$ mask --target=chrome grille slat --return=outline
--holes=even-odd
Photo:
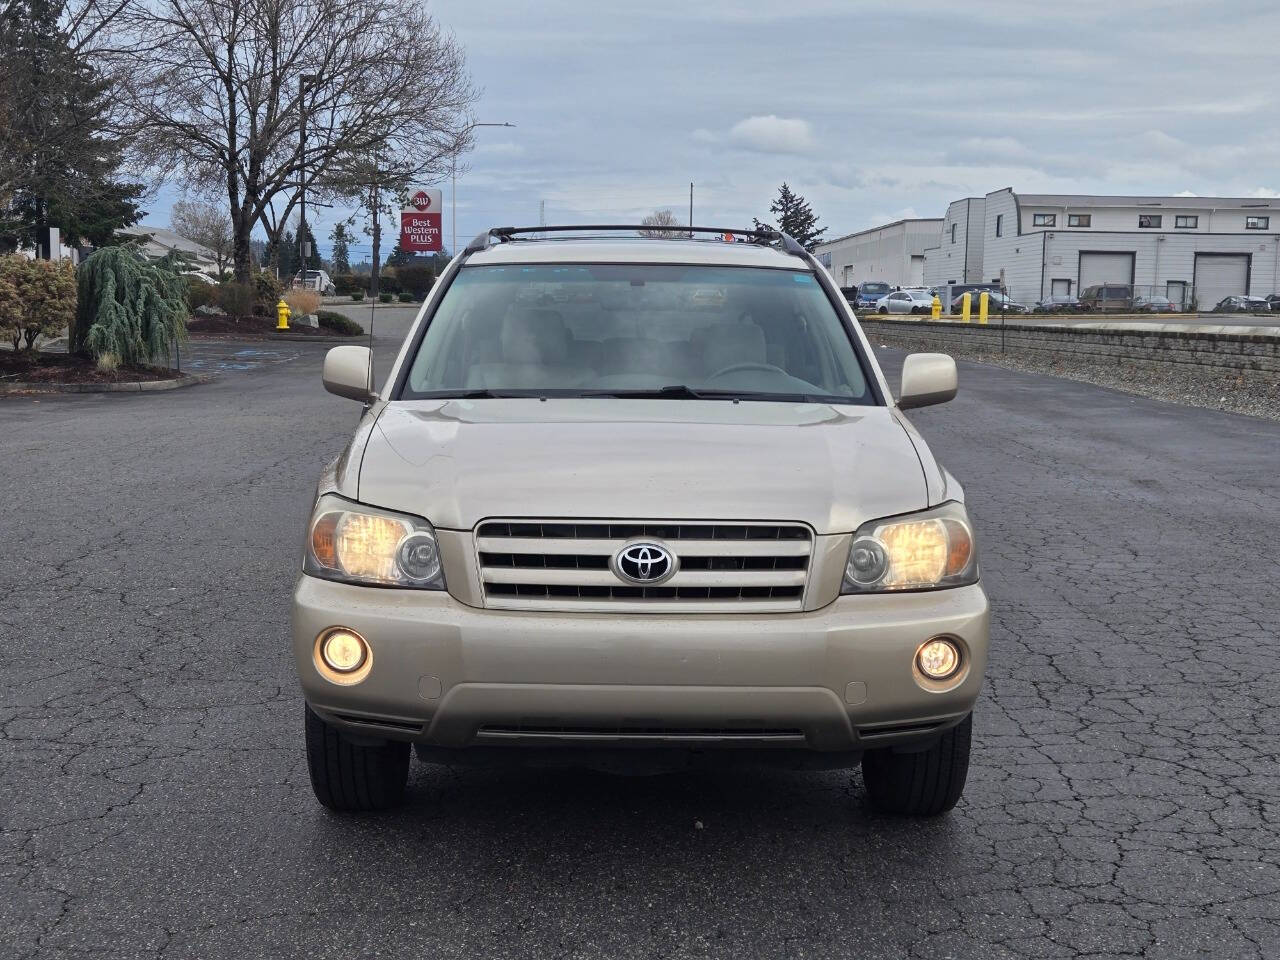
[[[798,523],[571,520],[486,520],[475,528],[475,556],[487,606],[504,609],[725,612],[801,611],[815,542],[810,528]],[[636,538],[660,541],[679,559],[679,570],[669,579],[655,586],[632,584],[620,578],[610,567],[610,558]]]

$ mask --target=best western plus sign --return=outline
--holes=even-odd
[[[401,211],[401,249],[407,252],[420,253],[440,252],[443,248],[441,218],[442,201],[440,189],[412,189],[407,205]]]

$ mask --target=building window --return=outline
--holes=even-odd
[[[1091,227],[1091,215],[1070,214],[1068,217],[1068,227]]]
[[[1056,214],[1044,214],[1038,213],[1033,215],[1033,226],[1048,227],[1052,227],[1056,226]]]
[[[1247,216],[1245,225],[1246,229],[1255,230],[1265,230],[1269,229],[1269,216]]]
[[[957,241],[957,224],[952,222],[950,229],[950,242],[954,245]]]
[[[1175,217],[1175,228],[1194,229],[1198,227],[1198,215],[1179,215]]]
[[[1003,227],[1003,214],[998,214],[995,221],[995,237],[1002,237]]]
[[[1143,229],[1150,228],[1160,228],[1162,225],[1162,215],[1139,215],[1138,220],[1138,227]]]

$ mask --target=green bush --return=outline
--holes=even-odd
[[[220,305],[219,298],[220,287],[203,281],[197,278],[188,278],[187,303],[190,312],[194,313],[198,308],[203,306]]]
[[[350,296],[353,301],[363,301],[365,297],[365,292],[362,290],[357,290],[352,292]]]
[[[233,317],[248,317],[254,315],[256,294],[252,284],[233,281],[228,281],[219,285],[216,289],[216,304],[229,315]]]
[[[359,323],[341,314],[331,311],[320,310],[316,314],[319,326],[333,331],[339,334],[352,336],[362,334],[365,330]]]
[[[115,246],[99,249],[82,263],[78,272],[78,304],[69,339],[69,352],[100,358],[107,356],[123,364],[157,364],[167,361],[172,345],[186,337],[187,303],[187,280],[179,273],[180,261],[165,258],[155,263],[147,262],[130,248]]]
[[[336,294],[346,296],[359,290],[363,291],[367,289],[368,277],[349,273],[336,274],[332,279]]]
[[[403,303],[409,303],[414,302],[417,298],[414,294],[406,291],[399,294],[398,297],[399,301]]]
[[[266,271],[259,271],[253,276],[254,296],[254,311],[256,315],[275,318],[278,301],[282,298],[283,288],[276,278]]]
[[[393,299],[393,294],[389,292],[384,292],[379,294],[379,301],[383,303],[391,303]]]
[[[435,275],[433,267],[425,263],[411,263],[399,265],[395,269],[395,275],[401,290],[413,294],[414,298],[421,300],[427,295],[435,280]]]
[[[46,260],[34,260],[16,254],[0,257],[0,333],[13,344],[15,352],[22,348],[33,350],[40,336],[55,337],[75,320],[77,294],[75,276],[70,262],[56,263]]]

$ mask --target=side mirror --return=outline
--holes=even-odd
[[[322,378],[325,389],[336,395],[367,403],[375,400],[375,394],[371,388],[372,356],[369,347],[351,345],[342,345],[330,349],[325,356]]]
[[[946,402],[954,398],[957,392],[957,372],[954,360],[950,355],[936,353],[915,353],[907,356],[903,363],[898,407],[903,410]]]

